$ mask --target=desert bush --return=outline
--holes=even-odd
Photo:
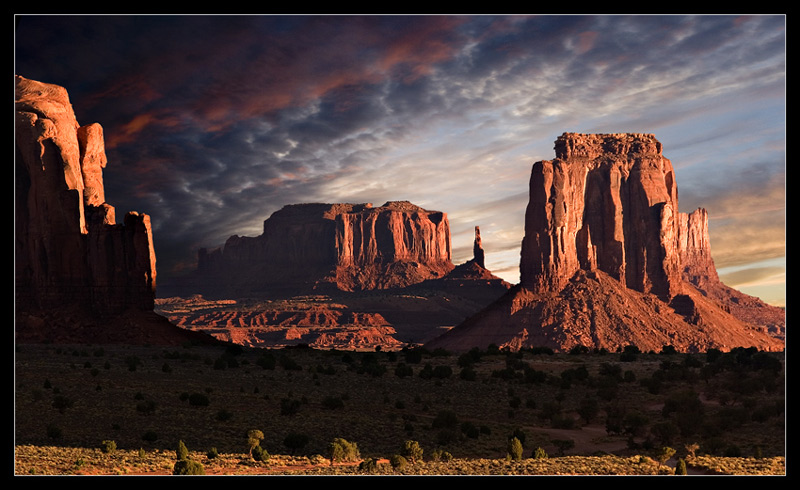
[[[67,409],[72,408],[74,404],[73,400],[63,395],[56,395],[53,400],[52,405],[55,408],[61,413],[63,414]]]
[[[188,449],[185,444],[182,440],[179,440],[178,443],[176,450],[176,456],[177,460],[184,460],[188,458]]]
[[[683,459],[679,459],[676,465],[675,471],[675,475],[687,475],[687,470],[686,463]]]
[[[367,458],[360,462],[358,467],[359,471],[367,472],[369,473],[374,472],[377,468],[377,460],[373,458]]]
[[[471,366],[467,366],[462,368],[459,374],[460,379],[467,381],[475,381],[477,378],[477,373]]]
[[[205,471],[203,465],[196,461],[184,459],[176,462],[173,467],[173,475],[205,475]]]
[[[435,449],[431,455],[433,461],[442,462],[447,462],[452,460],[453,458],[452,454],[444,450],[440,449]]]
[[[532,459],[546,459],[548,456],[546,452],[543,448],[539,447],[538,447],[533,451],[532,455]]]
[[[248,453],[252,455],[253,449],[260,445],[260,441],[264,439],[264,435],[262,431],[256,429],[252,429],[247,432]]]
[[[291,455],[293,455],[307,445],[309,441],[309,436],[303,433],[297,432],[291,432],[283,439],[283,444],[289,451]]]
[[[218,451],[216,447],[211,447],[206,453],[207,458],[210,459],[214,459],[218,457],[219,455]]]
[[[431,374],[433,378],[440,379],[446,379],[452,377],[452,367],[445,365],[437,365],[433,370]]]
[[[251,452],[251,456],[253,460],[263,462],[269,461],[270,455],[267,450],[259,445],[253,448]]]
[[[340,438],[335,438],[329,445],[330,462],[350,462],[355,461],[361,456],[356,443],[347,441],[346,439]]]
[[[459,423],[458,418],[455,412],[451,410],[440,410],[432,422],[432,428],[437,429],[451,429],[457,427]]]
[[[401,378],[413,376],[413,368],[404,363],[400,362],[402,363],[398,363],[395,369],[395,375]]]
[[[398,454],[393,454],[390,458],[389,462],[393,469],[398,470],[402,470],[409,462],[402,455]]]
[[[103,440],[101,444],[101,451],[108,454],[112,453],[116,450],[117,446],[116,447],[116,442],[112,440]]]
[[[560,457],[564,455],[565,451],[574,448],[575,442],[571,439],[559,439],[550,441],[558,448]]]
[[[400,454],[408,460],[412,465],[419,461],[422,461],[423,454],[423,450],[417,441],[411,440],[406,440],[401,449]]]
[[[665,464],[667,460],[668,460],[674,455],[676,451],[672,448],[667,446],[663,446],[655,450],[654,457],[660,464]]]
[[[597,416],[599,412],[599,403],[597,399],[592,397],[584,397],[579,403],[577,411],[581,418],[588,424],[592,422]]]
[[[507,454],[507,458],[514,461],[521,461],[523,453],[523,448],[522,444],[518,438],[513,437],[508,440]]]

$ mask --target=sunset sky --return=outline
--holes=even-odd
[[[708,209],[712,254],[723,282],[775,305],[785,305],[786,16],[592,16],[490,16],[17,16],[14,72],[20,76],[66,87],[79,123],[103,125],[108,163],[104,173],[107,200],[120,216],[131,209],[151,215],[160,281],[195,268],[197,248],[221,246],[230,235],[259,236],[265,218],[288,203],[319,202],[383,203],[390,200],[408,200],[427,209],[449,213],[455,264],[471,258],[474,225],[480,226],[488,269],[516,284],[530,169],[535,161],[554,158],[553,141],[563,132],[610,133],[655,133],[676,170],[681,212]]]

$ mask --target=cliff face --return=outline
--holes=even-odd
[[[130,308],[153,311],[156,275],[155,260],[149,216],[133,212],[126,214],[121,225],[116,224],[114,208],[105,202],[102,171],[106,164],[102,128],[97,124],[79,126],[65,88],[16,77],[16,151],[15,166],[16,180],[15,279],[17,308],[27,312],[67,307],[99,315],[112,315]]]
[[[677,187],[671,162],[663,157],[661,144],[651,134],[585,134],[565,133],[555,141],[556,159],[533,164],[520,263],[521,283],[491,305],[431,343],[430,347],[465,349],[492,344],[511,347],[545,346],[564,351],[576,345],[613,350],[632,343],[646,350],[657,350],[668,344],[684,351],[751,346],[772,350],[784,348],[780,335],[770,322],[781,322],[777,310],[724,286],[718,278],[710,252],[707,212],[702,208],[690,214],[678,213]]]
[[[556,160],[534,163],[530,183],[530,200],[526,210],[525,229],[520,266],[522,286],[533,291],[557,290],[562,288],[578,269],[600,270],[619,280],[629,288],[668,297],[678,292],[680,280],[678,245],[677,189],[671,162],[662,156],[660,143],[650,134],[625,134],[591,135],[564,134],[555,142]]]
[[[328,287],[348,291],[402,287],[445,275],[452,270],[449,223],[445,213],[425,210],[408,202],[388,202],[379,208],[368,204],[310,204],[288,205],[273,214],[265,221],[263,234],[257,237],[230,237],[222,248],[212,251],[201,249],[198,254],[198,269],[193,279],[201,291],[207,292],[211,284],[236,295],[292,287],[307,291],[309,287]]]

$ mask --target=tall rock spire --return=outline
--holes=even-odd
[[[480,229],[479,226],[475,226],[475,235],[473,247],[473,259],[477,265],[485,269],[485,256],[481,241]]]

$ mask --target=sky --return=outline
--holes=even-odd
[[[474,226],[480,226],[487,268],[512,283],[519,281],[519,257],[532,163],[554,158],[553,143],[561,133],[654,133],[675,168],[681,212],[708,209],[711,251],[722,281],[772,304],[785,306],[786,16],[570,15],[339,16],[335,15],[177,16],[15,15],[15,75],[65,87],[80,125],[99,123],[104,129],[108,165],[104,171],[106,198],[120,216],[131,210],[151,216],[159,282],[195,269],[197,249],[219,247],[230,235],[259,236],[265,219],[286,204],[313,202],[382,203],[399,199],[449,214],[454,264],[471,259]]]

